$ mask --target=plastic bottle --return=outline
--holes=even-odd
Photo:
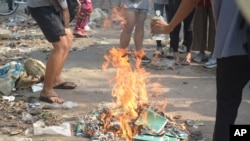
[[[70,109],[78,106],[77,102],[69,101],[65,101],[62,105],[62,107],[66,109]]]
[[[156,33],[155,33],[152,38],[155,40],[164,40],[166,38],[165,35],[166,34]],[[161,11],[160,10],[156,10],[154,18],[163,19],[163,17],[161,15]]]

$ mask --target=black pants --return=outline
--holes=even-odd
[[[247,56],[233,56],[235,57],[230,57],[219,59],[217,61],[217,73],[216,77],[217,89],[217,102],[216,117],[214,133],[213,140],[216,141],[229,141],[229,126],[233,124],[234,124],[235,121],[237,116],[239,106],[242,100],[242,94],[244,86],[245,86],[250,79],[250,62],[248,62],[248,60]]]
[[[13,0],[8,0],[8,10],[13,10]]]
[[[183,20],[184,28],[184,43],[182,44],[186,45],[187,49],[187,53],[188,51],[189,53],[193,38],[192,26],[191,23],[192,23],[193,17],[195,10],[194,10]],[[172,47],[174,52],[178,52],[179,42],[179,35],[181,27],[181,24],[178,24],[170,34],[170,47]],[[181,0],[170,0],[169,3],[169,20],[171,21],[175,14],[178,9],[179,6],[181,2]]]

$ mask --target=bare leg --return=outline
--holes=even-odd
[[[137,51],[141,50],[143,45],[144,33],[144,23],[146,19],[147,15],[146,13],[136,13],[135,27],[134,38],[134,39],[136,50]]]
[[[174,52],[174,56],[175,64],[179,65],[180,64],[179,53],[180,52]]]
[[[40,95],[40,96],[49,97],[50,97],[53,102],[62,103],[63,101],[63,99],[56,97],[52,97],[50,96],[57,96],[56,92],[52,89],[55,85],[55,80],[60,78],[61,80],[60,73],[62,72],[60,72],[64,64],[68,54],[70,48],[72,44],[72,40],[71,42],[67,42],[70,40],[70,36],[72,36],[70,29],[66,29],[65,31],[67,35],[66,36],[62,36],[60,37],[60,41],[52,43],[54,49],[53,50],[49,57],[46,65],[46,69],[44,83],[44,87]]]
[[[191,52],[187,52],[183,61],[182,60],[182,65],[189,65],[191,62]]]
[[[67,42],[69,47],[68,51],[72,46],[73,40],[73,36],[71,30],[69,29],[67,29],[65,30],[66,34]],[[66,81],[61,77],[61,73],[63,66],[64,65],[62,65],[58,72],[56,76],[56,78],[54,82],[54,86],[55,86],[64,82]],[[64,57],[66,58],[62,58],[61,57],[61,61],[63,59],[64,61],[65,62],[68,55],[68,52]]]
[[[135,23],[135,12],[133,11],[125,11],[125,18],[126,24],[125,22],[124,28],[121,33],[120,40],[120,48],[127,48],[129,44],[131,36]]]

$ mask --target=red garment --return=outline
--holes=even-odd
[[[197,3],[198,6],[211,7],[212,6],[211,1],[212,0],[199,0],[198,5]]]
[[[84,28],[88,23],[89,18],[91,13],[93,9],[91,0],[80,0],[81,6],[80,11],[77,15],[75,30],[75,31],[79,31],[79,30],[84,32]]]
[[[80,0],[81,6],[79,14],[78,12],[78,17],[76,18],[81,18],[83,16],[87,16],[85,15],[89,16],[91,13],[93,9],[91,0]]]

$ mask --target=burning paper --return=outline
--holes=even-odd
[[[112,95],[114,98],[113,106],[104,108],[93,112],[86,115],[81,119],[82,123],[82,134],[81,135],[90,137],[94,140],[103,141],[117,141],[115,140],[123,141],[142,140],[153,138],[160,141],[164,139],[176,138],[178,141],[179,135],[178,137],[172,134],[173,131],[171,125],[171,136],[165,136],[166,131],[165,127],[169,124],[169,119],[165,117],[164,113],[158,114],[161,112],[151,109],[148,103],[148,94],[146,90],[146,85],[148,73],[141,66],[141,60],[130,54],[128,54],[128,50],[119,48],[118,49],[112,48],[105,56],[106,61],[103,65],[103,69],[106,69],[110,64],[117,69],[116,76],[110,81],[113,85],[112,91]],[[143,55],[144,52],[136,52],[136,55]],[[130,61],[132,57],[134,61]],[[157,136],[162,136],[158,139]]]

